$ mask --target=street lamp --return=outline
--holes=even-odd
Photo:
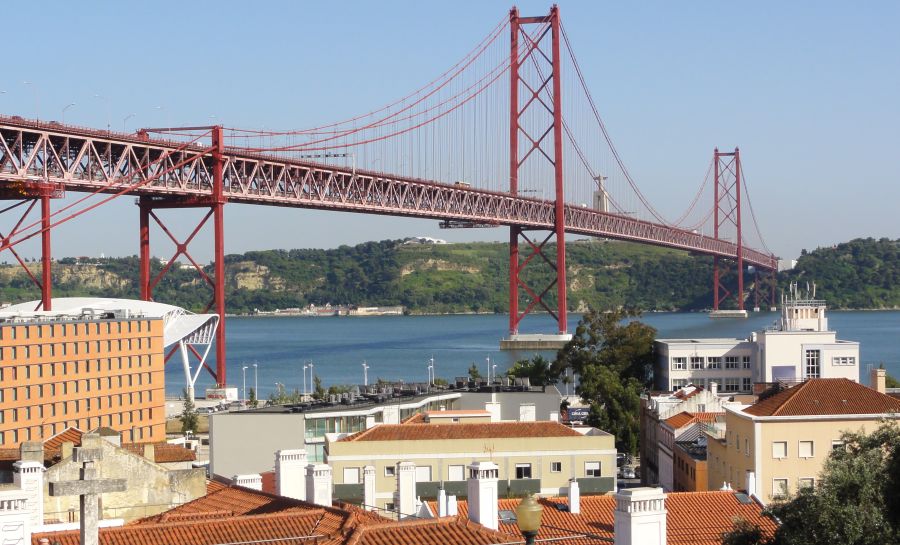
[[[496,381],[496,370],[497,364],[492,364],[493,380]],[[493,382],[492,383],[493,385]]]
[[[131,113],[123,118],[123,132],[127,132],[127,122],[128,120],[136,115],[135,113]]]
[[[364,374],[364,387],[367,387],[368,385],[367,371],[369,368],[365,360],[362,362],[362,366]]]
[[[254,391],[257,398],[257,400],[259,396],[258,385],[258,363],[253,363],[252,366],[254,370]]]
[[[305,396],[307,393],[307,389],[306,372],[308,368],[308,365],[304,364],[303,367],[303,395]]]
[[[243,398],[245,404],[247,399],[246,380],[246,370],[249,368],[245,364],[242,368],[243,378]]]
[[[430,360],[430,364],[428,368],[430,373],[430,378],[429,382],[430,386],[434,386],[435,374],[434,358],[432,354]]]
[[[37,87],[35,83],[30,81],[23,81],[23,85],[30,86],[33,93],[34,100],[35,104],[35,118],[38,119],[40,118],[39,109],[39,102],[37,90]]]
[[[543,508],[535,499],[534,494],[528,494],[520,503],[515,512],[516,513],[517,525],[525,540],[525,545],[534,545],[537,534],[541,525],[541,517]]]
[[[67,109],[76,105],[74,102],[70,103],[63,108],[62,111],[62,123],[65,124],[65,113]]]
[[[315,379],[314,378],[314,365],[312,361],[310,359],[309,364],[309,388],[311,392],[314,388]]]
[[[488,384],[492,384],[491,377],[491,367],[490,356],[486,357],[487,373]]]

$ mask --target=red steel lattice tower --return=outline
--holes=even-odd
[[[138,202],[140,213],[140,276],[141,298],[148,301],[153,300],[153,290],[181,256],[188,260],[200,276],[212,289],[212,297],[203,312],[208,312],[214,308],[219,317],[218,328],[216,334],[216,370],[203,363],[215,380],[218,387],[226,387],[225,302],[224,246],[224,206],[227,201],[224,192],[223,158],[224,144],[222,126],[209,127],[211,138],[212,197],[173,198],[141,196]],[[205,208],[209,209],[188,236],[182,241],[174,235],[154,211],[154,209],[180,209],[185,208]],[[175,253],[155,278],[151,274],[150,229],[151,218],[175,245]],[[213,276],[209,275],[188,251],[189,245],[211,217],[213,221],[213,239],[214,249]],[[199,360],[202,356],[190,345],[189,349]],[[167,359],[174,353],[174,349],[167,355]]]
[[[727,227],[733,226],[735,230],[736,244],[737,249],[735,263],[737,275],[737,290],[735,294],[738,310],[744,310],[744,282],[743,245],[741,225],[741,166],[739,149],[735,148],[734,152],[721,152],[715,147],[714,154],[714,238],[719,239]],[[722,284],[723,268],[722,258],[715,256],[713,270],[713,310],[719,310],[720,303],[728,298],[732,293]]]
[[[553,166],[555,191],[555,212],[554,229],[540,242],[526,233],[520,226],[510,227],[510,279],[509,290],[510,310],[509,335],[516,335],[522,318],[539,305],[557,320],[559,334],[567,333],[566,271],[565,256],[565,226],[563,184],[562,119],[560,65],[560,32],[559,9],[554,5],[547,17],[520,17],[516,7],[510,11],[511,48],[510,61],[510,193],[514,195],[519,192],[519,175],[526,160],[541,161],[541,156]],[[535,257],[539,257],[554,270],[555,277],[540,293],[531,288],[522,278],[522,271]],[[547,110],[552,118],[549,127],[526,126],[522,119],[533,109]],[[546,78],[538,69],[538,77],[525,77],[520,67],[527,62],[537,62],[541,59],[551,64],[550,74]],[[542,25],[546,26],[534,38],[524,31],[523,26]],[[551,238],[555,238],[556,246],[555,261],[544,253]],[[556,286],[556,306],[555,310],[544,298]],[[520,238],[528,244],[530,252],[523,260],[519,252]],[[520,288],[527,294],[529,301],[523,311],[519,310]],[[551,134],[553,141],[552,151],[548,151],[542,145]],[[519,135],[528,139],[524,150],[519,149]],[[520,85],[525,95],[521,109],[519,98]],[[520,50],[520,39],[524,48]]]

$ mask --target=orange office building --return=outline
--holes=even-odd
[[[127,442],[156,442],[165,440],[165,404],[164,349],[174,343],[165,337],[170,325],[186,312],[176,307],[149,302],[111,299],[66,298],[53,300],[53,311],[23,312],[21,308],[35,308],[31,302],[0,310],[0,447],[18,447],[23,441],[41,441],[71,427],[87,431],[105,426],[120,431]]]

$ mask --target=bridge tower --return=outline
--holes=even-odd
[[[517,226],[510,227],[510,273],[509,292],[510,312],[509,327],[510,341],[515,341],[522,318],[535,309],[540,307],[550,313],[557,322],[559,336],[567,336],[567,328],[564,195],[563,190],[563,149],[560,65],[560,30],[559,9],[554,4],[548,16],[534,17],[520,17],[516,7],[510,11],[511,48],[510,61],[510,192],[514,195],[519,193],[520,174],[526,161],[548,161],[554,170],[555,210],[554,229],[542,239]],[[533,261],[546,263],[553,271],[554,276],[547,286],[535,289],[524,281],[522,272]],[[538,70],[536,76],[520,69],[526,63],[550,63],[549,76]],[[549,117],[546,124],[525,122],[537,109],[544,118]],[[523,29],[546,24],[546,28],[534,38]],[[519,242],[524,241],[528,248],[527,256],[520,255]],[[544,298],[556,288],[555,306]],[[548,256],[550,239],[555,239],[555,256]],[[542,145],[550,136],[554,142],[552,148]],[[524,309],[520,309],[520,296],[525,304]]]
[[[718,239],[725,234],[726,228],[734,227],[737,251],[736,258],[733,262],[737,275],[737,290],[735,294],[738,311],[744,311],[744,274],[741,211],[741,170],[740,153],[738,147],[732,152],[721,152],[715,147],[713,164],[714,172],[714,237]],[[726,267],[725,259],[714,255],[713,274],[713,311],[720,311],[720,304],[733,294],[722,282]]]
[[[224,206],[228,200],[224,194],[224,143],[222,126],[209,127],[191,127],[190,129],[209,129],[211,136],[211,152],[209,159],[208,171],[211,175],[209,181],[213,189],[211,197],[166,197],[143,195],[138,198],[140,218],[139,230],[140,236],[140,278],[141,300],[153,301],[153,290],[181,256],[188,260],[202,279],[212,289],[212,297],[204,309],[204,313],[213,309],[220,316],[215,340],[216,368],[214,372],[204,361],[204,365],[214,379],[218,388],[226,387],[225,312],[224,236]],[[182,209],[186,208],[208,208],[207,212],[183,241],[177,238],[153,210],[158,209]],[[155,277],[151,273],[150,228],[151,218],[175,246],[175,253]],[[214,254],[212,276],[190,255],[188,246],[212,217]],[[191,345],[187,346],[198,360],[204,359]],[[173,356],[178,346],[166,355],[166,360]],[[139,135],[146,136],[146,131],[139,131]]]

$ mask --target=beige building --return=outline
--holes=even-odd
[[[707,431],[708,487],[715,490],[729,484],[733,489],[745,489],[765,503],[796,493],[802,487],[815,485],[829,452],[840,445],[842,432],[872,432],[882,419],[897,419],[900,408],[899,400],[845,378],[833,379],[810,379],[799,385],[768,395],[761,395],[758,403],[740,408],[726,407],[724,427],[710,426]]]
[[[395,496],[399,489],[414,487],[415,493],[397,496],[426,499],[436,497],[441,487],[448,495],[466,496],[467,467],[477,461],[492,461],[498,468],[498,491],[501,497],[531,492],[547,495],[566,494],[570,479],[577,479],[581,493],[604,493],[615,489],[616,453],[613,435],[593,428],[571,428],[555,422],[490,422],[484,411],[459,411],[448,416],[439,411],[426,413],[419,421],[397,425],[382,425],[348,436],[326,435],[326,460],[333,470],[335,498],[358,502],[364,497],[364,476],[374,474],[375,507],[400,511],[401,515],[414,514],[416,506],[396,505]]]

